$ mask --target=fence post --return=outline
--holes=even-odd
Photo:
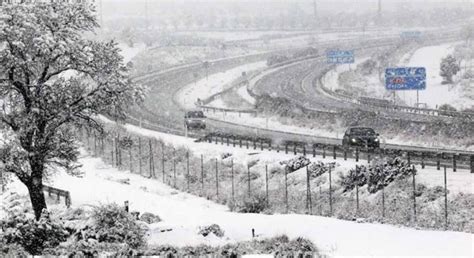
[[[385,174],[383,174],[383,178],[382,191],[382,217],[383,221],[385,217],[385,189],[384,191],[385,187]]]
[[[323,159],[327,158],[326,157],[326,147],[327,146],[323,145]]]
[[[94,156],[97,156],[97,136],[95,130],[94,133]]]
[[[265,150],[264,149],[264,143],[262,139],[260,141],[261,147],[261,151]]]
[[[287,177],[288,173],[288,169],[285,168],[285,199],[286,209],[286,213],[290,212],[289,211],[288,194],[288,179]]]
[[[411,159],[410,150],[409,152],[408,150],[407,155],[408,166],[411,166]]]
[[[312,149],[313,157],[316,157],[316,148],[314,144],[313,143]]]
[[[234,148],[236,147],[235,136],[231,136],[233,137],[232,143]]]
[[[334,144],[333,149],[333,158],[335,161],[337,157],[336,156],[336,147]]]
[[[303,156],[306,156],[306,145],[303,145]]]
[[[288,154],[288,145],[286,142],[285,147],[285,154]]]
[[[437,153],[437,170],[440,170],[440,153]]]
[[[470,165],[471,173],[474,173],[474,155],[471,155],[470,158]]]
[[[356,187],[356,214],[358,217],[359,211],[359,178],[357,164],[356,167],[355,171],[356,175],[356,181],[355,179]]]
[[[310,181],[309,164],[307,167],[306,165],[307,182],[307,198],[306,202],[307,206],[307,210],[309,214],[312,214],[312,209],[311,192]]]
[[[321,216],[323,215],[322,210],[322,198],[323,200],[322,196],[323,198],[322,193],[322,186],[319,186],[319,192],[318,201],[318,205],[319,215]]]
[[[247,168],[248,182],[248,196],[250,199],[251,195],[251,190],[250,175],[250,166],[251,165],[247,164]]]
[[[444,208],[445,222],[445,230],[449,229],[448,228],[448,209],[447,192],[447,169],[445,165],[444,167],[444,195],[445,203],[444,201],[445,210]]]
[[[348,149],[344,148],[344,159],[346,162],[347,158],[347,150]]]
[[[421,154],[421,168],[424,169],[425,169],[425,154],[423,151]]]
[[[329,196],[330,212],[330,217],[332,217],[333,210],[332,199],[332,178],[331,167],[329,167]]]
[[[456,154],[454,152],[453,157],[453,172],[456,172],[457,170],[456,158]]]
[[[249,140],[246,140],[246,149],[249,149]]]
[[[255,151],[256,149],[256,139],[255,138],[251,139],[253,140],[253,147]]]
[[[117,137],[116,147],[117,149],[117,165],[120,169],[122,166],[122,157],[121,153],[120,138],[120,134],[118,134]]]
[[[216,181],[216,198],[218,201],[219,195],[219,184],[218,169],[218,158],[216,158],[215,161]]]
[[[133,161],[132,152],[133,142],[132,144],[129,148],[129,168],[131,173],[133,173]]]
[[[367,152],[367,161],[370,166],[371,161],[371,157],[370,152]]]
[[[111,154],[111,163],[112,167],[115,167],[115,159],[114,155],[115,145],[115,138],[112,138]]]
[[[239,139],[239,143],[241,149],[242,147],[242,139]]]
[[[412,166],[413,174],[412,172],[413,186],[413,214],[414,216],[413,219],[416,224],[417,219],[416,216],[416,190],[415,173],[415,166]]]
[[[141,137],[137,138],[139,139],[139,147],[138,145],[139,149],[139,174],[142,175],[142,150]]]
[[[189,160],[189,152],[186,152],[187,168],[186,167],[187,171],[187,190],[189,193],[190,189],[190,174],[189,165],[190,167]]]
[[[229,146],[229,141],[230,143],[229,137],[228,135],[226,138],[226,145]]]
[[[152,178],[154,174],[153,167],[153,148],[151,139],[149,139],[149,153],[150,151],[149,162],[150,178]]]
[[[265,167],[265,181],[266,197],[266,204],[268,208],[269,206],[269,193],[268,176],[268,164],[266,164]]]
[[[173,170],[174,184],[173,182],[174,188],[177,188],[177,181],[176,168],[176,164],[175,153],[173,153]]]
[[[295,155],[297,155],[297,147],[296,142],[293,147],[294,156]]]
[[[162,153],[162,180],[164,184],[165,182],[165,151],[164,142],[161,142],[162,148],[161,147]]]
[[[235,194],[234,190],[235,192],[234,183],[234,166],[233,157],[231,160],[231,173],[232,189],[232,199],[234,202],[235,198]]]
[[[204,192],[204,169],[203,154],[201,154],[201,191],[203,195]]]

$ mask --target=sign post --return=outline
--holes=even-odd
[[[416,107],[419,103],[419,90],[426,90],[426,69],[423,67],[399,67],[397,68],[387,68],[385,71],[385,86],[387,90],[395,91],[404,90],[417,90],[417,96]]]

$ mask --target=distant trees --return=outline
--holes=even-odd
[[[442,59],[440,66],[440,76],[444,78],[443,84],[444,83],[450,84],[453,83],[453,76],[455,76],[460,70],[460,66],[457,61],[452,55],[448,55],[447,57]]]

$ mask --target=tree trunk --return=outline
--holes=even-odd
[[[42,177],[33,177],[32,178],[28,184],[26,185],[28,189],[32,206],[34,211],[36,220],[39,220],[40,216],[41,216],[42,210],[47,208],[44,196],[43,190]]]

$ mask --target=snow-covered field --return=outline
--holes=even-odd
[[[52,186],[70,191],[74,207],[85,205],[95,205],[113,202],[121,204],[128,199],[131,211],[150,212],[159,215],[164,221],[150,225],[148,244],[169,244],[180,246],[203,244],[220,245],[230,242],[250,240],[252,227],[260,238],[286,234],[290,237],[302,236],[312,240],[323,253],[332,256],[459,256],[472,257],[473,235],[465,233],[419,230],[379,224],[366,224],[339,220],[325,217],[292,214],[282,215],[246,214],[229,212],[227,207],[219,205],[199,197],[180,192],[156,181],[110,167],[97,158],[93,158],[84,153],[79,162],[84,166],[80,169],[86,173],[83,178],[72,177],[61,172],[53,178]],[[205,237],[197,234],[198,227],[213,224],[219,224],[225,232],[225,238]],[[22,194],[26,194],[26,188],[16,181],[9,191],[16,191]],[[130,178],[130,184],[117,183],[117,179]],[[171,231],[160,232],[165,229],[172,229]]]
[[[404,65],[411,67],[425,67],[427,74],[427,89],[419,92],[419,99],[420,103],[426,103],[431,108],[436,108],[443,104],[449,104],[457,108],[462,109],[467,108],[473,105],[472,101],[461,94],[459,85],[442,85],[443,78],[440,75],[440,64],[442,59],[453,53],[455,46],[459,44],[459,42],[451,43],[434,46],[423,47],[414,52],[410,59]],[[406,104],[413,106],[416,102],[416,91],[403,91],[398,93],[399,97],[406,102]]]

